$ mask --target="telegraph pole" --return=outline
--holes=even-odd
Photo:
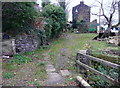
[[[101,7],[99,10],[99,28],[98,33],[100,33],[100,27],[101,29],[100,24],[100,19],[101,11]]]
[[[101,11],[103,3],[103,0],[101,2],[102,5],[100,6],[99,13],[99,29],[98,33],[102,32],[101,27],[100,18],[101,20]]]

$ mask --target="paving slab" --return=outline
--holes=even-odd
[[[57,73],[49,73],[48,76],[48,78],[46,82],[46,85],[51,85],[60,84],[64,83],[64,78],[60,75]]]
[[[47,66],[46,64],[46,70],[48,74],[48,72],[52,72],[56,71],[53,65],[48,64]]]
[[[71,73],[67,70],[60,70],[62,76],[69,76],[70,74]]]
[[[48,75],[48,77],[45,82],[46,82],[47,87],[48,86],[59,85],[64,84],[64,79],[61,75],[54,71],[56,71],[56,70],[52,64],[51,64],[50,60],[50,56],[47,54],[43,54],[47,56],[45,58],[44,56],[44,60],[46,61],[46,68],[45,68]]]

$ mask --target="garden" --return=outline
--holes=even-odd
[[[49,3],[43,3],[43,9],[41,12],[35,9],[34,7],[37,3],[29,2],[3,2],[2,5],[3,11],[2,9],[3,15],[3,33],[9,35],[10,39],[15,38],[16,38],[16,36],[30,35],[34,36],[33,39],[37,37],[38,43],[37,41],[37,46],[38,47],[31,51],[24,50],[26,51],[22,53],[16,51],[16,54],[12,55],[11,54],[9,58],[3,58],[2,61],[2,85],[5,86],[49,86],[47,83],[50,78],[53,82],[52,78],[49,73],[48,70],[52,73],[59,75],[62,80],[64,80],[61,84],[57,84],[57,83],[50,86],[79,86],[80,88],[81,84],[76,80],[76,76],[80,76],[84,78],[93,88],[101,87],[102,86],[106,87],[117,86],[118,84],[111,85],[112,83],[102,79],[101,77],[97,75],[92,73],[91,71],[87,70],[87,75],[85,74],[81,74],[77,72],[76,59],[77,52],[81,50],[86,50],[90,51],[86,54],[93,56],[102,60],[105,60],[111,62],[115,64],[119,64],[120,60],[120,46],[115,46],[117,45],[110,44],[105,41],[100,41],[92,39],[97,36],[97,33],[88,33],[88,31],[84,30],[81,30],[85,32],[75,33],[74,33],[72,28],[71,28],[66,32],[63,31],[63,29],[66,29],[66,22],[67,24],[66,14],[64,8],[53,5],[48,2]],[[91,61],[90,66],[98,71],[115,79],[118,80],[119,74],[119,69],[115,69],[99,63],[95,61]],[[62,76],[61,71],[66,70],[70,73],[66,76]],[[86,27],[86,22],[83,26],[84,21],[80,22],[79,23],[81,27]],[[41,21],[37,23],[35,19],[42,18],[42,21]],[[52,69],[47,69],[48,64],[52,66]],[[18,40],[22,42],[22,39]],[[23,44],[27,43],[23,41]],[[56,75],[56,80],[58,79]]]

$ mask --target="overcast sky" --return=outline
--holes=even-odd
[[[69,11],[69,21],[72,21],[72,8],[77,5],[80,4],[80,1],[84,1],[84,5],[85,4],[91,7],[91,13],[99,13],[99,8],[94,6],[94,5],[99,6],[99,3],[96,2],[96,0],[66,0],[68,3],[68,1],[72,3],[69,4],[70,13]],[[104,6],[106,7],[103,7],[107,10],[105,11],[107,15],[109,10],[108,8],[108,4],[109,6],[112,0],[103,0]],[[98,19],[98,17],[93,15],[91,15],[91,21],[95,19]],[[117,21],[118,18],[118,14],[115,14],[114,18],[117,22],[118,20]],[[57,3],[57,0],[49,0],[53,3]],[[41,0],[37,0],[37,3],[40,4],[41,4]],[[100,1],[102,0],[97,0]],[[116,10],[116,12],[117,12],[117,11]],[[102,19],[102,18],[101,17],[101,19]]]

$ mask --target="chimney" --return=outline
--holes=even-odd
[[[80,4],[83,5],[84,3],[84,1],[80,1]]]

